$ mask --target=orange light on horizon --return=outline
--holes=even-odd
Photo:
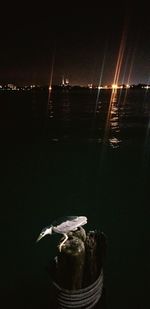
[[[118,85],[116,84],[112,84],[112,89],[118,89]]]

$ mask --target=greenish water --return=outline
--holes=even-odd
[[[102,94],[98,102],[95,117],[95,107],[92,102],[96,102],[96,96],[74,94],[65,100],[62,94],[52,97],[50,105],[49,118],[44,133],[30,136],[10,128],[9,133],[3,139],[1,147],[1,172],[2,183],[1,187],[2,251],[1,289],[7,308],[14,304],[16,308],[53,308],[50,302],[50,282],[46,269],[49,262],[56,254],[56,247],[59,239],[59,235],[44,239],[37,245],[35,241],[41,229],[52,222],[55,218],[66,215],[86,215],[89,220],[85,230],[100,229],[107,235],[108,246],[105,270],[106,299],[108,308],[149,308],[149,298],[150,255],[149,242],[150,229],[149,224],[149,137],[148,125],[149,121],[149,94],[130,92],[127,97],[125,105],[123,99],[115,99],[111,110],[113,118],[109,118],[109,125],[106,133],[106,121],[109,99],[106,94]],[[107,139],[107,144],[103,141],[104,134]]]

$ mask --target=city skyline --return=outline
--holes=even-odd
[[[103,4],[100,9],[94,3],[90,7],[86,3],[82,5],[77,3],[71,8],[68,1],[57,5],[54,3],[48,11],[44,5],[25,5],[22,9],[13,3],[7,13],[7,21],[4,28],[5,13],[2,19],[1,51],[0,64],[1,68],[0,77],[0,83],[40,84],[41,85],[48,84],[51,80],[53,84],[60,84],[63,75],[67,77],[72,85],[103,84],[137,84],[141,83],[150,84],[150,46],[149,37],[150,25],[147,7],[143,3],[135,6],[126,2],[122,5],[111,3]]]

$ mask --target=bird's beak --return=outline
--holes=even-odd
[[[37,242],[41,241],[40,240],[43,236],[40,234],[36,241]]]

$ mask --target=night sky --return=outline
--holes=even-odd
[[[0,69],[0,83],[4,83],[13,82],[19,84],[37,84],[44,85],[49,83],[51,69],[53,61],[53,84],[60,83],[63,75],[68,78],[71,84],[87,85],[88,83],[98,84],[100,80],[102,84],[112,84],[114,79],[115,70],[120,49],[120,70],[118,74],[118,83],[150,83],[150,27],[149,10],[145,3],[141,2],[139,6],[132,5],[126,2],[118,4],[99,1],[99,4],[93,1],[89,2],[58,2],[49,2],[49,6],[45,1],[32,4],[27,2],[13,3],[1,6],[1,11],[2,17],[0,22],[1,30]]]

